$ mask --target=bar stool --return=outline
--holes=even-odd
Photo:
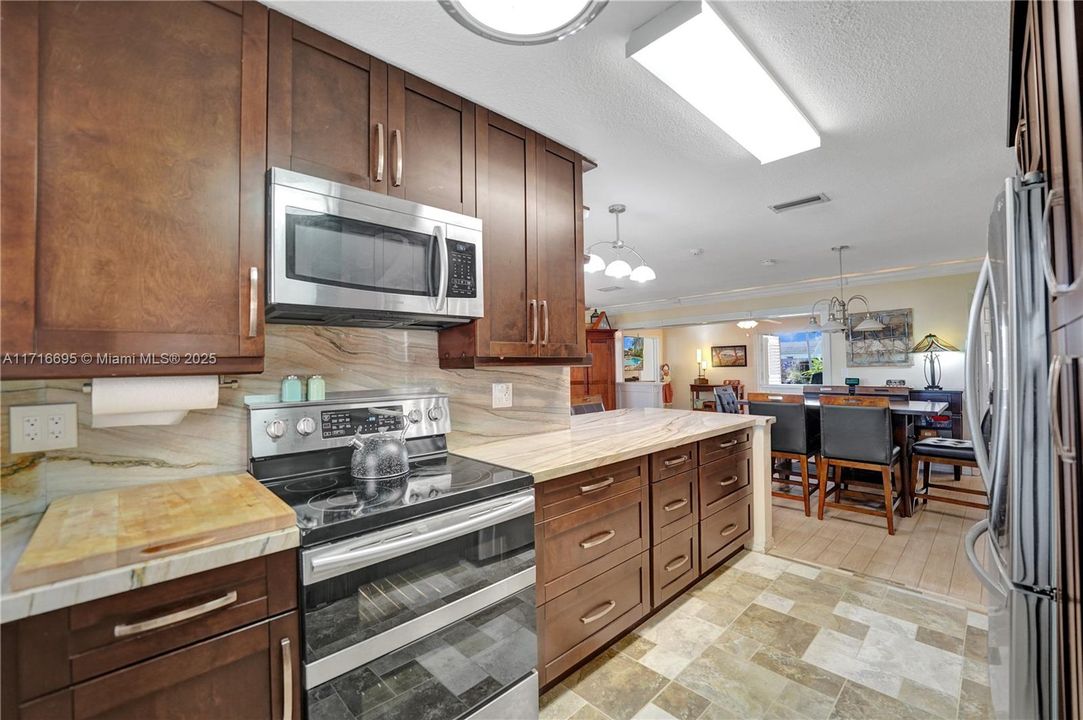
[[[823,477],[819,458],[820,446],[819,415],[808,413],[802,395],[762,393],[749,393],[749,413],[755,415],[774,416],[776,421],[771,429],[771,441],[772,459],[786,460],[790,470],[784,478],[781,471],[775,482],[801,487],[805,517],[811,516],[810,500],[813,490],[810,484],[809,457],[813,457],[819,476]],[[800,468],[800,481],[792,479],[792,461],[798,461]],[[772,496],[791,500],[795,499],[790,493],[772,490]],[[827,485],[818,480],[815,490],[822,490]]]
[[[735,391],[730,385],[719,385],[714,388],[714,393],[716,400],[716,410],[719,412],[736,414],[740,413],[740,409]]]
[[[916,442],[912,447],[911,472],[911,495],[915,502],[919,499],[926,505],[929,500],[982,509],[988,509],[988,497],[985,491],[958,487],[957,482],[950,485],[930,482],[931,465],[935,462],[953,466],[958,474],[961,467],[978,467],[973,443],[969,441],[938,437],[929,437]],[[955,497],[932,494],[933,489],[980,496],[986,500],[985,502],[974,502]],[[919,466],[924,463],[921,490],[912,490],[918,475]]]
[[[903,497],[894,495],[895,473],[901,470],[901,449],[893,444],[890,402],[886,397],[838,396],[821,395],[820,399],[822,444],[821,454],[824,467],[819,473],[821,484],[825,487],[833,466],[835,470],[835,501],[828,501],[826,492],[820,492],[817,518],[822,519],[826,507],[885,517],[889,535],[894,535],[894,510]],[[879,472],[883,484],[879,491],[851,489],[850,484],[871,487],[882,484],[851,478],[844,485],[841,481],[842,468]],[[845,494],[883,500],[885,509],[882,513],[867,507],[842,503]]]

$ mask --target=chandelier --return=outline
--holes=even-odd
[[[852,296],[848,299],[843,299],[843,252],[850,249],[850,245],[841,245],[831,248],[832,252],[837,252],[839,260],[839,294],[830,298],[823,298],[816,301],[811,308],[808,326],[809,330],[817,330],[830,333],[843,331],[847,329],[852,312],[850,306],[855,301],[859,301],[864,304],[866,313],[871,313],[871,309],[867,298],[860,294]],[[884,329],[884,325],[876,318],[868,316],[852,329],[856,332],[878,331]],[[817,308],[821,303],[826,304],[827,314],[827,320],[821,324],[818,317]]]
[[[622,204],[614,204],[609,206],[608,210],[614,216],[616,223],[615,241],[601,241],[594,243],[588,248],[584,260],[584,270],[588,273],[594,273],[604,269],[605,275],[617,279],[627,277],[636,282],[642,283],[656,279],[656,275],[652,268],[646,265],[642,257],[633,247],[626,244],[620,239],[619,220],[620,214],[625,212],[626,206]],[[599,255],[591,251],[599,245],[608,245],[615,254],[615,258],[608,263]],[[635,256],[639,264],[634,268],[622,257],[625,252]]]

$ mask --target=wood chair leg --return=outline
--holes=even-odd
[[[808,458],[806,456],[801,458],[800,463],[804,511],[806,517],[810,517],[810,495]]]
[[[953,476],[955,482],[961,482],[961,473],[962,467],[956,464],[953,468]]]
[[[828,460],[821,458],[822,468],[818,473],[820,476],[820,489],[818,495],[818,511],[817,516],[819,520],[823,520],[827,493],[826,494],[827,483],[830,476],[831,466]]]
[[[916,496],[916,480],[920,464],[917,455],[911,457],[911,461],[909,479],[909,492],[908,496],[911,507],[907,509],[912,515],[915,504],[914,499]]]
[[[887,523],[887,527],[889,535],[895,535],[894,527],[893,496],[892,483],[893,467],[885,466],[882,471],[883,484],[885,504],[885,515]]]
[[[835,501],[836,503],[841,502],[842,481],[845,473],[845,469],[839,466],[835,466],[835,476],[834,483]]]
[[[924,461],[923,476],[922,474],[923,482],[923,492],[927,495],[929,488],[931,468],[932,462],[928,460]],[[923,504],[927,506],[927,497],[923,499]]]

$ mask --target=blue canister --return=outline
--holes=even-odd
[[[325,399],[325,382],[321,375],[313,375],[308,378],[307,385],[307,401],[321,401]]]
[[[281,391],[281,400],[284,402],[298,402],[302,400],[302,383],[297,375],[289,375],[282,380]]]

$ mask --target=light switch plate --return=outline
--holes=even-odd
[[[12,406],[9,415],[10,446],[12,454],[71,448],[77,446],[77,430],[78,422],[76,403],[59,404]]]
[[[505,408],[511,408],[513,404],[512,383],[492,383],[492,409]]]

